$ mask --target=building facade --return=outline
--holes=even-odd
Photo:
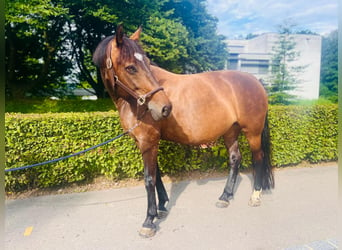
[[[254,75],[265,83],[269,85],[271,59],[272,59],[273,48],[278,40],[280,35],[276,33],[267,33],[249,40],[227,40],[229,55],[227,68],[233,70],[237,70],[250,73]],[[299,73],[296,77],[299,81],[299,87],[291,93],[294,94],[300,99],[318,99],[319,93],[321,54],[321,36],[315,35],[292,34],[293,40],[296,44],[294,51],[299,52],[298,59],[291,63],[292,67],[300,66],[305,67],[303,71]]]

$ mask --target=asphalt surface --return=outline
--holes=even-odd
[[[46,196],[6,201],[5,248],[10,250],[21,249],[37,250],[64,249],[80,250],[95,249],[107,250],[114,249],[250,249],[284,249],[288,250],[303,249],[337,249],[337,193],[338,171],[337,166],[317,166],[312,168],[289,168],[275,171],[276,186],[274,190],[263,194],[261,207],[249,207],[248,202],[252,190],[250,174],[240,174],[238,187],[234,198],[228,208],[217,208],[215,204],[225,185],[226,178],[215,178],[166,184],[170,200],[168,207],[170,212],[167,218],[155,221],[159,230],[153,238],[141,238],[138,233],[146,213],[146,194],[143,186],[82,193]]]

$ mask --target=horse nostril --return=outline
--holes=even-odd
[[[162,109],[162,116],[166,118],[167,117],[168,117],[171,112],[172,108],[172,106],[170,105],[166,105],[168,106],[164,106]]]

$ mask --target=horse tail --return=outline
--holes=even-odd
[[[263,189],[267,189],[274,188],[274,184],[273,167],[271,163],[271,154],[270,139],[270,135],[268,119],[268,113],[266,113],[265,122],[261,137],[261,145],[264,155],[263,159],[262,182],[262,187]]]

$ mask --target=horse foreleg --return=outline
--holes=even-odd
[[[166,202],[170,201],[169,200],[168,196],[161,178],[160,169],[159,171],[159,166],[157,167],[156,182],[156,186],[158,197],[158,217],[159,219],[164,218],[168,215],[168,212],[165,206]]]
[[[232,199],[234,191],[234,187],[236,182],[236,180],[242,157],[238,146],[238,141],[236,140],[229,148],[229,152],[230,170],[229,174],[223,193],[219,198],[219,200],[216,204],[217,207],[222,208],[227,207],[229,204],[229,200]]]
[[[156,231],[156,227],[153,221],[157,215],[156,195],[155,194],[156,183],[157,163],[157,146],[152,146],[148,150],[143,151],[144,171],[144,176],[145,186],[147,194],[147,215],[142,228],[139,232],[141,236],[146,237],[151,237],[155,235]]]

